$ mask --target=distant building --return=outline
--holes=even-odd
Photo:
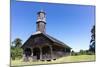
[[[23,45],[22,47],[24,52],[23,51],[24,57],[24,61],[29,61],[30,59],[28,58],[32,58],[34,60],[43,60],[41,61],[48,60],[46,61],[56,60],[58,58],[62,57],[66,55],[70,55],[71,49],[71,47],[70,47],[64,43],[47,34],[46,33],[46,28],[45,30],[46,26],[45,28],[46,24],[46,15],[45,17],[46,13],[45,12],[41,10],[41,11],[36,14],[38,15],[36,25],[37,25],[37,29],[36,33],[32,34],[28,39]]]

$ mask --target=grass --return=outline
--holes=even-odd
[[[26,65],[31,65],[44,64],[48,64],[61,63],[67,63],[72,62],[70,63],[74,62],[78,62],[89,61],[95,61],[95,55],[80,55],[76,56],[69,56],[65,57],[67,56],[57,59],[58,60],[54,60],[47,62],[49,61],[37,61],[31,62],[33,61],[27,62],[23,62],[21,58],[21,60],[11,60],[11,66],[15,66]]]

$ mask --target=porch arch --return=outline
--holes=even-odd
[[[31,56],[32,52],[30,48],[26,48],[24,51],[26,57]]]
[[[40,48],[36,47],[34,48],[33,49],[33,56],[36,56],[38,61],[40,58]]]

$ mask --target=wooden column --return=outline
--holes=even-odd
[[[70,57],[71,55],[72,50],[70,48]]]
[[[23,61],[26,61],[26,58],[24,50],[23,53]]]
[[[31,48],[31,61],[33,61],[34,60],[33,55],[33,48]]]
[[[50,46],[51,58],[52,60],[53,58],[53,51],[52,46]]]
[[[26,48],[22,50],[24,50],[23,53],[23,61],[25,62],[29,61],[29,59],[27,55],[26,57],[25,50]]]
[[[40,60],[42,60],[42,49],[43,48],[39,47],[40,51]]]
[[[66,52],[66,47],[64,51]]]
[[[33,48],[31,48],[31,58],[33,55]]]

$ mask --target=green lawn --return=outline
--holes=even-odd
[[[43,64],[48,64],[59,63],[63,63],[76,62],[89,61],[95,61],[95,55],[79,55],[77,56],[69,56],[60,58],[54,61],[54,60],[47,62],[49,61],[39,61],[31,62],[33,61],[28,62],[24,62],[21,60],[14,60],[16,61],[12,60],[11,61],[11,66],[15,66],[24,65],[30,65]]]

